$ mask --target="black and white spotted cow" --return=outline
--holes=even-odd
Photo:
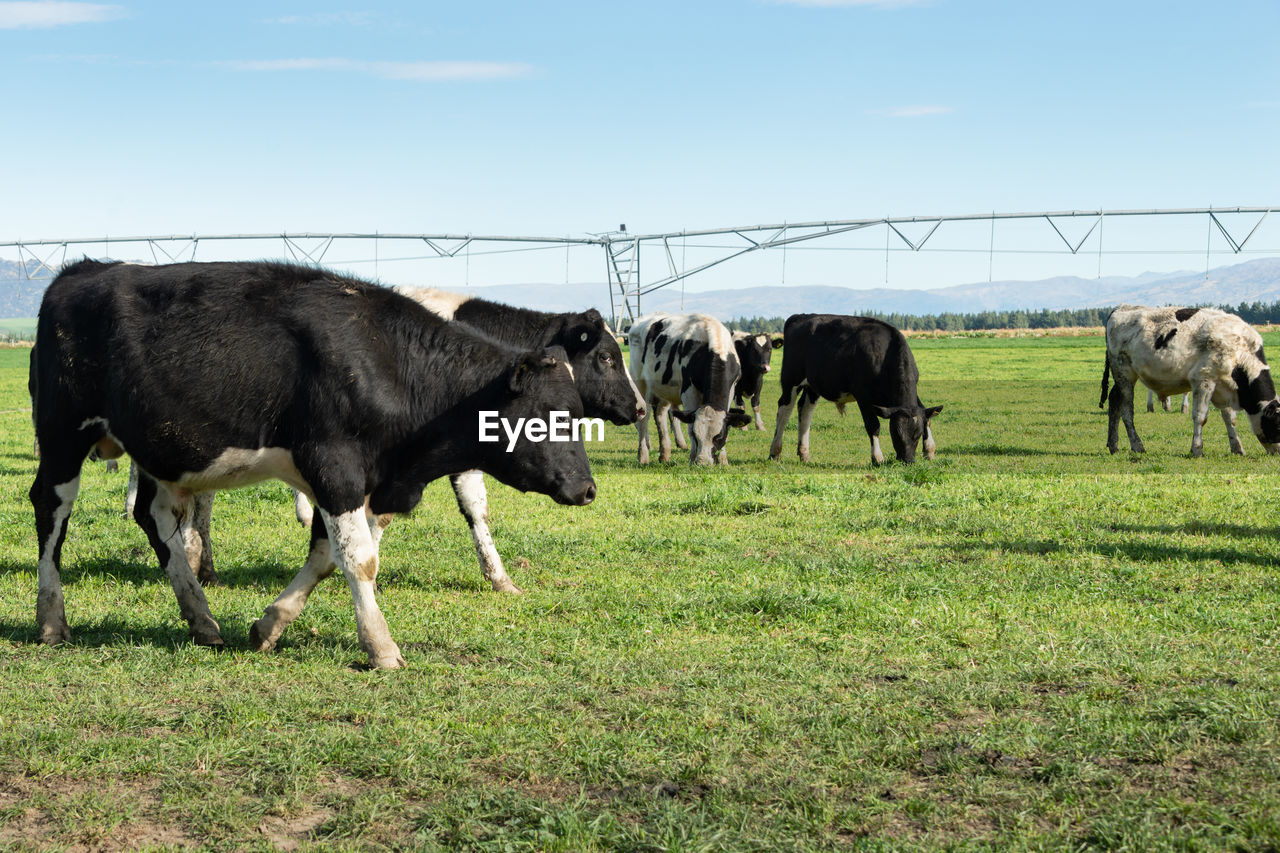
[[[448,322],[391,290],[314,268],[270,263],[191,263],[155,267],[82,261],[65,268],[47,289],[40,312],[32,381],[36,431],[43,452],[30,496],[35,509],[39,546],[37,618],[40,641],[53,644],[69,639],[60,574],[60,554],[83,460],[92,451],[107,459],[128,452],[142,469],[135,513],[170,581],[195,642],[221,646],[223,638],[187,560],[184,530],[194,494],[277,478],[313,499],[324,524],[313,524],[311,552],[301,572],[252,627],[251,644],[271,649],[320,579],[339,567],[353,592],[359,641],[374,668],[396,668],[404,663],[374,597],[379,527],[368,516],[406,512],[418,503],[426,482],[477,468],[516,488],[546,493],[562,504],[586,505],[597,492],[581,441],[532,441],[525,432],[508,453],[506,442],[480,442],[480,412],[497,412],[502,419],[549,418],[552,411],[580,418],[583,407],[560,348],[520,350]]]
[[[1111,313],[1106,325],[1107,350],[1099,407],[1108,404],[1108,448],[1112,454],[1119,450],[1119,425],[1123,420],[1133,453],[1146,451],[1134,428],[1133,403],[1135,382],[1140,381],[1162,398],[1191,391],[1193,428],[1191,456],[1203,456],[1202,430],[1211,406],[1217,406],[1226,425],[1231,452],[1243,455],[1244,449],[1235,428],[1236,411],[1246,411],[1253,432],[1269,453],[1280,452],[1280,404],[1265,356],[1261,336],[1238,316],[1210,308],[1152,308],[1121,304]],[[1109,377],[1115,383],[1108,394]]]
[[[773,351],[782,347],[782,341],[774,341],[768,334],[753,334],[742,331],[733,331],[733,341],[741,365],[742,375],[735,390],[734,399],[736,406],[745,408],[745,401],[748,397],[751,404],[755,426],[758,431],[764,431],[764,424],[760,414],[760,396],[765,374],[771,370],[770,362]]]
[[[878,438],[881,418],[888,419],[890,435],[898,461],[913,463],[917,444],[922,438],[925,457],[932,460],[936,449],[930,426],[931,419],[941,411],[943,406],[925,407],[917,397],[918,369],[904,335],[890,324],[873,318],[819,314],[799,314],[790,316],[784,326],[784,350],[780,378],[782,393],[779,401],[776,428],[769,457],[780,458],[786,425],[796,401],[800,401],[798,454],[802,460],[809,461],[809,435],[814,409],[819,397],[835,402],[842,413],[847,402],[857,402],[870,440],[873,464],[885,462]]]
[[[671,441],[666,416],[668,412],[690,425],[690,462],[698,464],[727,464],[724,448],[729,428],[750,423],[750,418],[741,410],[731,410],[731,398],[741,373],[740,363],[730,333],[719,320],[704,314],[670,314],[658,312],[637,319],[628,332],[631,373],[647,406],[647,413],[637,424],[639,435],[638,459],[641,465],[650,462],[649,422],[656,419],[659,435],[659,459],[665,463],[671,456]]]

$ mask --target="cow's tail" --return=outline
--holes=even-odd
[[[1109,354],[1104,357],[1104,370],[1101,383],[1101,394],[1098,408],[1103,408],[1106,402],[1107,398],[1110,373]]]

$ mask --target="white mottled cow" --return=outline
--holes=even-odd
[[[690,425],[690,462],[698,464],[728,464],[723,450],[729,428],[749,424],[752,419],[740,409],[730,409],[730,401],[742,371],[731,334],[721,322],[706,314],[670,314],[658,312],[640,318],[632,325],[628,336],[632,376],[647,406],[647,412],[637,423],[639,435],[638,457],[640,464],[648,464],[650,457],[648,426],[652,418],[658,425],[660,461],[667,462],[671,456],[671,439],[666,416],[668,412]]]
[[[1259,333],[1239,317],[1213,308],[1152,308],[1121,304],[1111,313],[1106,326],[1107,353],[1099,405],[1108,404],[1108,448],[1112,454],[1119,450],[1119,422],[1124,423],[1133,453],[1146,451],[1134,428],[1133,405],[1135,382],[1140,381],[1162,398],[1191,391],[1193,423],[1191,456],[1203,456],[1202,430],[1211,405],[1218,407],[1227,428],[1232,453],[1244,454],[1235,426],[1236,411],[1246,411],[1253,432],[1269,453],[1280,452],[1280,407]],[[1115,383],[1108,394],[1109,375]]]

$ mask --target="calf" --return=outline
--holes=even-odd
[[[640,464],[648,464],[650,457],[648,427],[650,419],[657,419],[660,460],[666,462],[671,458],[670,437],[666,416],[668,411],[690,425],[690,462],[698,464],[727,463],[724,449],[728,428],[748,424],[751,419],[740,409],[731,410],[730,401],[741,372],[740,363],[729,332],[717,319],[703,314],[670,314],[659,312],[637,319],[628,332],[631,372],[648,408],[637,424],[639,435],[638,457]]]
[[[442,318],[480,331],[503,343],[523,348],[563,347],[567,354],[569,367],[586,416],[605,418],[617,425],[633,424],[645,411],[645,404],[626,368],[616,336],[595,308],[582,313],[550,313],[531,310],[432,288],[401,287],[396,289]],[[508,576],[490,533],[487,495],[481,471],[473,470],[450,476],[460,512],[468,522],[482,571],[494,590],[515,593],[522,592]],[[308,508],[304,497],[298,497],[295,508],[300,522],[307,524]]]
[[[887,419],[896,457],[907,464],[915,460],[916,444],[922,439],[926,459],[933,459],[936,449],[929,421],[942,410],[942,406],[924,407],[917,394],[918,369],[904,335],[891,325],[872,318],[837,315],[798,314],[790,316],[784,326],[784,353],[780,376],[782,394],[779,401],[776,428],[769,457],[780,458],[785,428],[797,399],[800,403],[798,453],[801,459],[809,462],[809,435],[814,409],[819,397],[835,402],[842,414],[846,403],[857,402],[870,440],[873,464],[885,462],[878,438],[881,418]]]
[[[736,330],[733,334],[733,343],[739,358],[742,374],[735,391],[734,402],[739,407],[744,407],[744,398],[750,398],[756,428],[759,432],[764,430],[764,424],[760,414],[760,396],[765,374],[769,372],[772,352],[782,347],[781,341],[776,342],[767,334],[753,334]]]
[[[1260,335],[1238,316],[1212,308],[1151,308],[1123,304],[1112,311],[1106,325],[1106,354],[1099,407],[1108,404],[1108,450],[1114,454],[1119,450],[1119,422],[1124,423],[1133,453],[1146,451],[1134,428],[1133,403],[1135,382],[1140,381],[1162,398],[1191,391],[1193,428],[1191,456],[1203,456],[1202,430],[1212,404],[1218,408],[1226,425],[1231,452],[1243,455],[1244,449],[1235,428],[1236,411],[1246,411],[1253,432],[1269,453],[1280,452],[1280,405],[1266,360]],[[1115,383],[1108,394],[1109,375]]]
[[[578,418],[583,409],[560,348],[520,352],[443,320],[411,300],[384,288],[314,268],[268,263],[181,264],[153,267],[83,261],[65,268],[47,289],[40,312],[32,379],[36,432],[43,452],[30,496],[35,509],[39,549],[37,616],[40,641],[52,644],[69,640],[60,576],[60,554],[83,460],[92,451],[107,459],[129,452],[142,471],[134,514],[167,574],[196,643],[221,646],[222,636],[189,564],[183,530],[195,494],[278,477],[314,500],[324,524],[313,524],[311,554],[299,575],[253,627],[250,640],[260,648],[272,647],[320,579],[340,567],[353,593],[359,641],[374,668],[396,668],[404,662],[374,598],[379,526],[368,524],[367,515],[406,512],[418,503],[426,482],[477,468],[518,489],[543,492],[563,504],[586,505],[596,491],[581,442],[519,442],[508,453],[503,442],[479,442],[480,413],[493,412],[513,422],[562,410]]]

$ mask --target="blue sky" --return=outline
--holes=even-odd
[[[135,234],[331,231],[581,235],[627,224],[633,233],[828,219],[1036,210],[1165,208],[1280,204],[1280,64],[1275,51],[1280,3],[1078,2],[720,0],[716,2],[186,3],[123,1],[119,3],[0,2],[0,64],[8,109],[0,240]],[[725,265],[706,284],[823,283],[862,286],[923,286],[996,278],[1204,267],[1212,239],[1201,222],[1134,240],[1187,253],[1152,256],[1081,256],[984,254],[986,229],[953,238],[966,252],[883,256],[884,229],[861,252],[799,251]],[[601,257],[574,250],[491,263],[476,255],[466,268],[381,262],[378,276],[447,284],[598,279]],[[1280,223],[1266,222],[1251,247],[1280,249]],[[1003,250],[1036,242],[1005,228],[997,241]],[[1214,251],[1212,264],[1240,260]]]

